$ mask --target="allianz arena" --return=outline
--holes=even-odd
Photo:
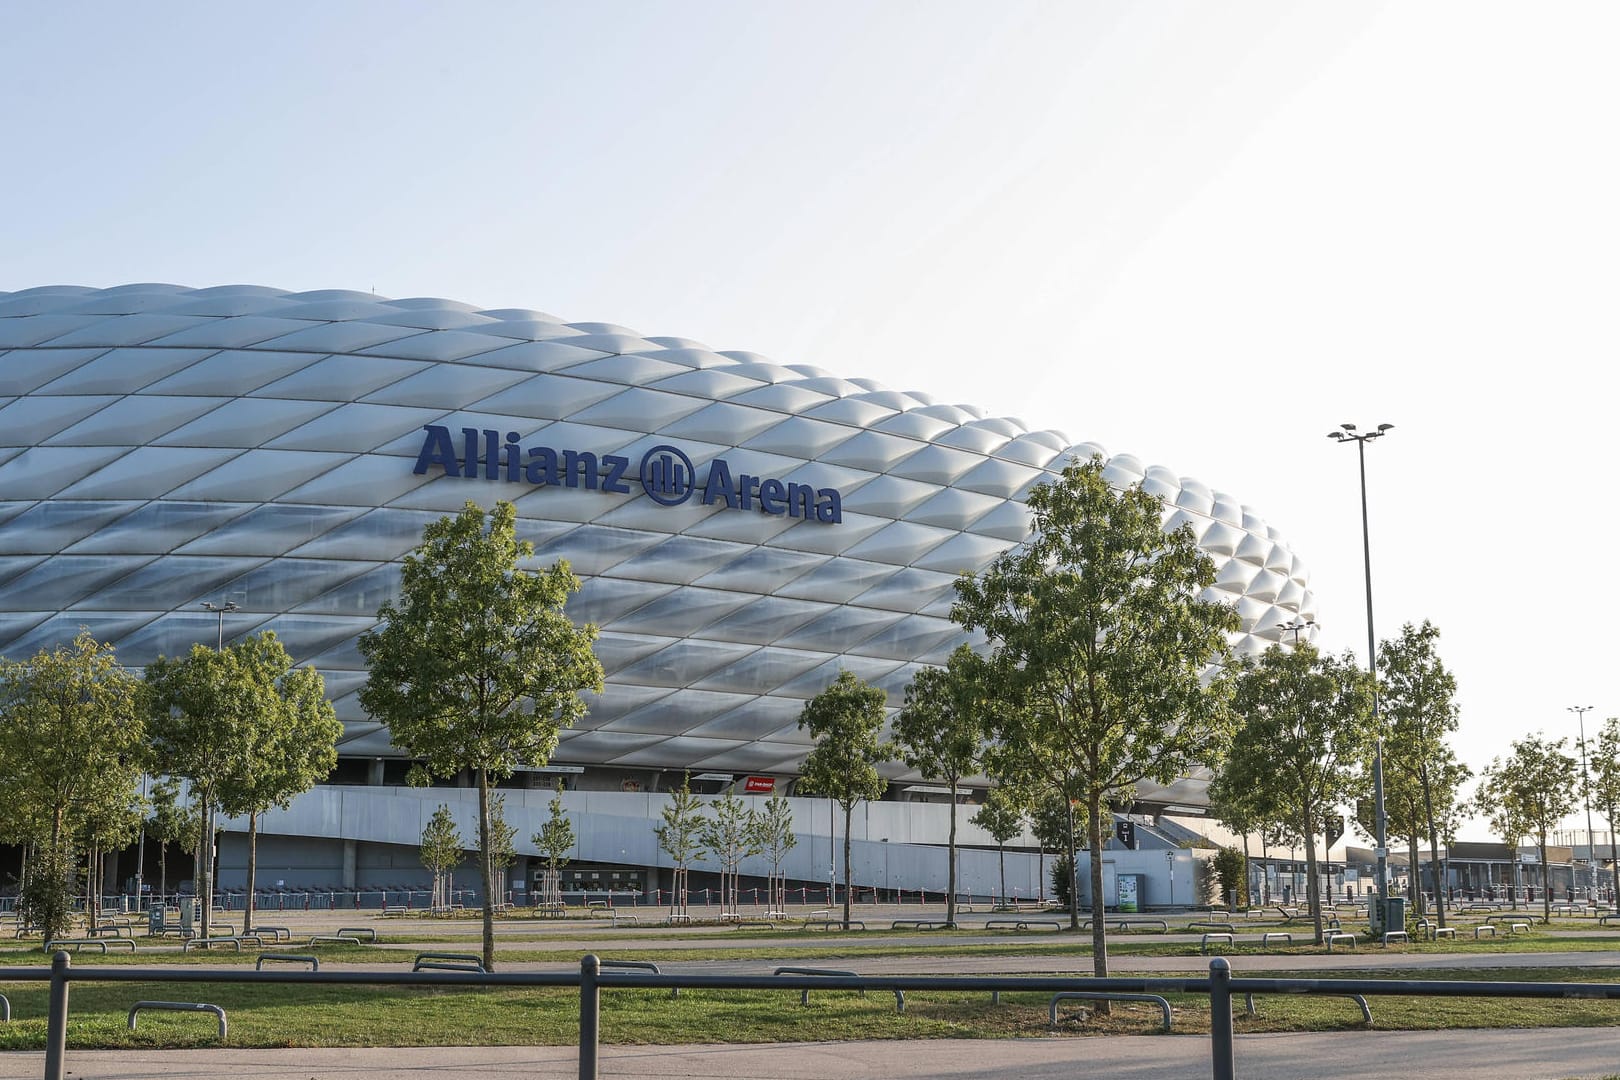
[[[140,284],[107,289],[53,286],[0,294],[0,653],[19,659],[88,627],[129,665],[271,628],[297,660],[320,669],[346,731],[337,782],[378,784],[404,767],[386,732],[358,708],[365,670],[355,642],[397,587],[399,563],[428,522],[473,501],[512,500],[542,563],[565,557],[585,582],[569,614],[598,624],[607,687],[553,759],[583,789],[656,792],[661,771],[789,783],[809,746],[796,721],[804,702],[846,668],[884,689],[895,707],[918,666],[939,663],[965,638],[948,617],[956,575],[979,570],[1028,533],[1023,496],[1070,458],[1104,451],[973,408],[676,337],[646,337],[619,326],[427,298],[389,300],[366,293]],[[1315,615],[1304,566],[1256,512],[1199,482],[1123,454],[1106,458],[1109,479],[1164,496],[1169,527],[1189,523],[1221,569],[1211,594],[1234,603],[1243,620],[1239,651],[1280,639],[1279,623]],[[1201,784],[1142,792],[1146,802],[1199,801]],[[237,606],[218,621],[203,602]],[[926,781],[894,765],[897,782]]]

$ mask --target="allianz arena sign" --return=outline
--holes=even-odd
[[[429,424],[412,472],[424,476],[436,465],[445,476],[527,483],[532,485],[594,490],[615,494],[631,494],[634,481],[653,502],[670,507],[682,505],[697,494],[702,504],[835,524],[842,522],[842,499],[839,490],[734,472],[724,457],[710,460],[706,477],[701,483],[689,455],[668,443],[654,446],[642,456],[636,474],[630,474],[631,459],[624,456],[542,446],[522,447],[517,432],[506,432],[504,442],[498,429],[460,428],[460,451],[448,426]]]

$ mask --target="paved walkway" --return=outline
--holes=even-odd
[[[1207,1080],[1211,1073],[1208,1037],[1172,1035],[983,1041],[949,1040],[708,1046],[603,1047],[600,1072],[601,1080],[673,1080],[724,1077],[728,1080],[999,1080],[1012,1076],[1032,1080]],[[1470,1080],[1562,1080],[1613,1075],[1620,1069],[1620,1034],[1613,1029],[1520,1029],[1504,1031],[1374,1032],[1239,1036],[1236,1051],[1238,1076],[1246,1080],[1384,1080],[1396,1077],[1466,1077]],[[66,1067],[75,1080],[178,1080],[228,1075],[238,1080],[364,1080],[421,1075],[443,1080],[517,1076],[553,1080],[577,1077],[577,1057],[572,1047],[273,1050],[97,1051],[69,1052]],[[0,1053],[0,1078],[41,1077],[44,1057],[38,1053]]]

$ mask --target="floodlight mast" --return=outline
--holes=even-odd
[[[1367,664],[1373,677],[1372,694],[1374,728],[1378,733],[1375,750],[1374,777],[1376,865],[1375,882],[1378,901],[1377,919],[1372,920],[1376,927],[1384,927],[1387,918],[1388,884],[1387,866],[1386,817],[1383,793],[1382,737],[1377,684],[1375,631],[1374,626],[1365,455],[1366,444],[1381,437],[1395,425],[1381,422],[1374,430],[1358,435],[1356,424],[1342,423],[1339,430],[1328,433],[1329,438],[1341,443],[1353,441],[1357,445],[1359,462],[1368,643]],[[1436,880],[1437,891],[1444,886]]]

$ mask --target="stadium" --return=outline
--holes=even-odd
[[[319,669],[345,730],[334,775],[262,824],[259,880],[301,887],[380,888],[425,880],[414,850],[428,815],[447,801],[472,833],[472,788],[403,786],[408,762],[357,705],[366,672],[355,642],[397,587],[400,562],[429,522],[474,501],[512,500],[539,563],[566,558],[585,583],[568,613],[598,625],[607,685],[549,762],[508,781],[507,813],[520,842],[511,888],[529,888],[532,834],[559,779],[580,840],[569,888],[648,892],[668,877],[651,831],[666,792],[689,773],[697,791],[790,795],[799,839],[786,868],[798,882],[826,881],[835,840],[826,802],[795,797],[796,771],[810,745],[796,724],[802,705],[846,668],[885,690],[895,708],[918,667],[939,663],[966,638],[948,618],[956,575],[980,570],[1028,533],[1024,495],[1074,456],[1103,455],[1116,486],[1138,483],[1165,499],[1167,526],[1190,525],[1220,568],[1210,594],[1235,605],[1244,625],[1233,646],[1251,652],[1281,638],[1281,624],[1315,615],[1305,566],[1257,512],[1193,479],[971,407],[676,337],[646,337],[620,326],[430,298],[388,299],[361,292],[130,285],[106,290],[58,285],[0,294],[0,653],[19,660],[88,628],[132,668],[205,644],[274,629],[296,661]],[[948,801],[939,786],[895,763],[888,796],[856,813],[856,881],[893,888],[942,888]],[[1117,851],[1121,873],[1140,855],[1161,876],[1178,837],[1164,816],[1198,810],[1203,778],[1139,792],[1136,850]],[[963,824],[963,888],[988,892],[998,862],[990,838]],[[1027,896],[1042,888],[1036,855],[1008,856],[1009,879]],[[222,882],[243,879],[241,821],[222,844]]]

